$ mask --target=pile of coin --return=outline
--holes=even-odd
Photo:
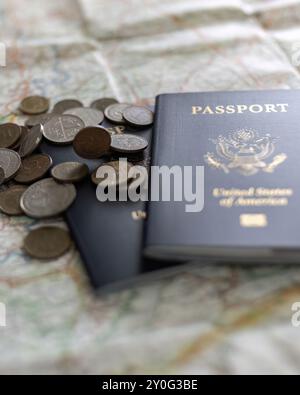
[[[101,180],[96,177],[97,167],[90,176],[88,164],[77,162],[63,162],[53,167],[51,156],[37,152],[43,139],[57,146],[72,145],[76,154],[85,159],[96,159],[113,152],[125,156],[142,152],[148,147],[148,141],[142,137],[132,134],[124,133],[125,125],[129,125],[137,130],[150,126],[153,122],[153,114],[151,110],[145,107],[121,103],[112,98],[103,98],[93,101],[89,107],[84,107],[82,103],[76,99],[63,100],[55,104],[50,113],[50,100],[40,96],[31,96],[23,99],[19,107],[20,112],[29,116],[23,125],[18,125],[14,123],[5,123],[0,125],[0,212],[10,216],[23,215],[38,219],[49,218],[60,215],[69,208],[76,198],[76,189],[73,184],[81,181],[89,176],[92,182],[97,185]],[[50,259],[57,258],[68,250],[71,244],[71,240],[67,231],[59,227],[49,226],[43,226],[31,231],[24,241],[24,249],[30,256],[41,259]],[[118,187],[128,182],[128,175],[121,170],[121,174],[117,174],[115,181]],[[106,119],[117,126],[122,133],[112,133],[110,129],[100,125]],[[104,163],[118,170],[119,161],[109,160]]]

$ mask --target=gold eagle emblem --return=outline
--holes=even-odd
[[[283,153],[274,156],[268,164],[266,160],[271,157],[274,152],[276,139],[269,134],[260,137],[258,132],[251,129],[241,129],[231,133],[227,138],[221,135],[216,139],[210,139],[215,145],[216,154],[208,151],[204,156],[205,161],[210,167],[222,170],[226,173],[228,173],[232,170],[234,170],[245,176],[250,176],[255,174],[260,171],[271,173],[282,163],[287,159],[287,155]]]

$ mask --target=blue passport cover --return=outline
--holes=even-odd
[[[196,256],[213,257],[217,259],[238,258],[262,259],[281,260],[285,257],[285,261],[299,261],[300,237],[300,178],[299,174],[300,154],[300,91],[289,90],[275,91],[252,91],[164,94],[157,97],[155,127],[152,156],[152,166],[204,166],[204,207],[201,212],[191,213],[185,211],[186,202],[150,202],[148,206],[148,217],[145,244],[145,255],[149,256],[174,259],[175,257],[187,259]]]

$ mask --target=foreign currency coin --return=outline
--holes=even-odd
[[[19,183],[23,183],[25,184],[32,183],[42,178],[48,171],[52,165],[52,160],[50,156],[45,154],[34,154],[23,159],[21,165],[20,169],[15,177],[15,181]]]
[[[32,230],[26,237],[24,241],[24,249],[27,254],[34,258],[41,259],[53,259],[57,258],[61,256],[66,252],[67,252],[71,245],[71,240],[69,232],[59,227],[51,226],[45,226]]]
[[[64,114],[67,114],[74,115],[80,118],[84,123],[85,127],[92,126],[96,126],[100,124],[104,120],[104,116],[103,112],[96,109],[83,107],[76,107],[78,108],[73,108],[64,112]]]
[[[25,126],[26,126],[29,128],[31,128],[39,124],[43,125],[53,117],[53,115],[52,113],[48,113],[46,114],[34,115],[29,117],[25,122]]]
[[[0,186],[2,185],[5,180],[5,173],[3,168],[1,166],[0,169]]]
[[[105,184],[108,186],[114,186],[121,187],[128,184],[129,179],[129,171],[132,165],[126,161],[109,161],[111,162],[104,163],[100,166],[92,173],[91,178],[92,182],[97,185],[101,182],[105,180]],[[103,177],[99,177],[99,173],[98,171],[101,167],[102,169],[106,166],[110,166],[114,171],[114,174],[112,174],[111,178],[109,174],[104,175]]]
[[[30,96],[24,99],[23,99],[20,105],[20,109],[23,113],[31,115],[41,114],[47,112],[49,108],[49,101],[47,98],[40,96]]]
[[[144,138],[130,134],[116,134],[111,137],[111,149],[117,152],[126,153],[130,154],[140,152],[146,149],[148,145],[148,142]]]
[[[13,146],[17,143],[21,136],[21,127],[15,124],[11,123],[7,123],[0,125],[0,148],[9,148]]]
[[[21,131],[21,135],[18,141],[11,147],[9,147],[13,150],[18,151],[20,147],[21,143],[25,137],[28,132],[28,128],[25,126],[20,126]]]
[[[153,122],[153,112],[149,109],[145,107],[139,106],[131,106],[127,108],[126,108],[123,113],[123,117],[127,123],[128,122],[131,125],[139,127],[143,127],[150,126]]]
[[[72,115],[60,115],[56,116],[53,116],[49,121],[45,123],[43,133],[45,138],[51,142],[56,144],[63,145],[71,144],[79,131],[84,127],[84,123],[81,119],[76,116]]]
[[[123,116],[123,114],[124,110],[130,106],[129,104],[115,103],[116,104],[112,104],[107,107],[104,112],[106,118],[110,121],[114,123],[120,124],[124,124],[125,122]]]
[[[43,126],[39,124],[30,129],[24,136],[24,139],[22,136],[19,150],[19,154],[21,158],[23,158],[29,155],[30,155],[37,149],[41,142],[43,137]]]
[[[46,178],[35,183],[26,190],[21,199],[21,207],[25,214],[33,218],[47,218],[56,216],[61,214],[70,207],[76,197],[76,190],[73,184],[65,184],[59,183],[52,178]]]
[[[26,189],[26,187],[20,185],[16,185],[10,187],[4,191],[0,193],[0,211],[6,214],[12,216],[21,215],[24,213],[23,212],[20,205],[20,201],[22,196]]]
[[[0,148],[0,167],[3,169],[5,177],[4,182],[6,182],[15,176],[19,169],[21,165],[21,159],[18,153],[12,150],[8,149]]]
[[[67,99],[57,102],[54,106],[52,112],[56,114],[62,114],[68,110],[69,110],[73,108],[83,107],[83,105],[79,100],[73,99]]]
[[[84,179],[89,173],[89,169],[87,165],[83,163],[77,162],[65,162],[57,165],[51,170],[51,173],[52,177],[58,181],[63,182],[78,182]]]
[[[103,99],[98,99],[94,101],[91,103],[91,107],[101,111],[104,112],[104,111],[109,105],[118,103],[118,101],[116,99],[112,98],[101,98]]]
[[[104,128],[100,127],[86,127],[79,132],[76,136],[73,143],[73,147],[76,153],[81,157],[88,159],[95,159],[99,158],[105,154],[109,152],[110,147],[111,139],[110,133]]]

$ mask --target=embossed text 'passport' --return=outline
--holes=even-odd
[[[285,90],[281,91],[254,91],[166,94],[157,97],[155,129],[152,156],[152,166],[165,167],[173,174],[171,186],[175,186],[168,201],[151,201],[148,206],[148,217],[144,252],[147,256],[170,259],[211,258],[218,260],[241,261],[300,262],[300,91]],[[160,189],[168,185],[168,175],[164,171]],[[159,188],[152,175],[152,191]],[[196,166],[202,166],[202,172],[196,173]],[[199,180],[204,177],[203,186]],[[183,196],[180,202],[180,190]],[[155,194],[163,192],[155,190]]]

